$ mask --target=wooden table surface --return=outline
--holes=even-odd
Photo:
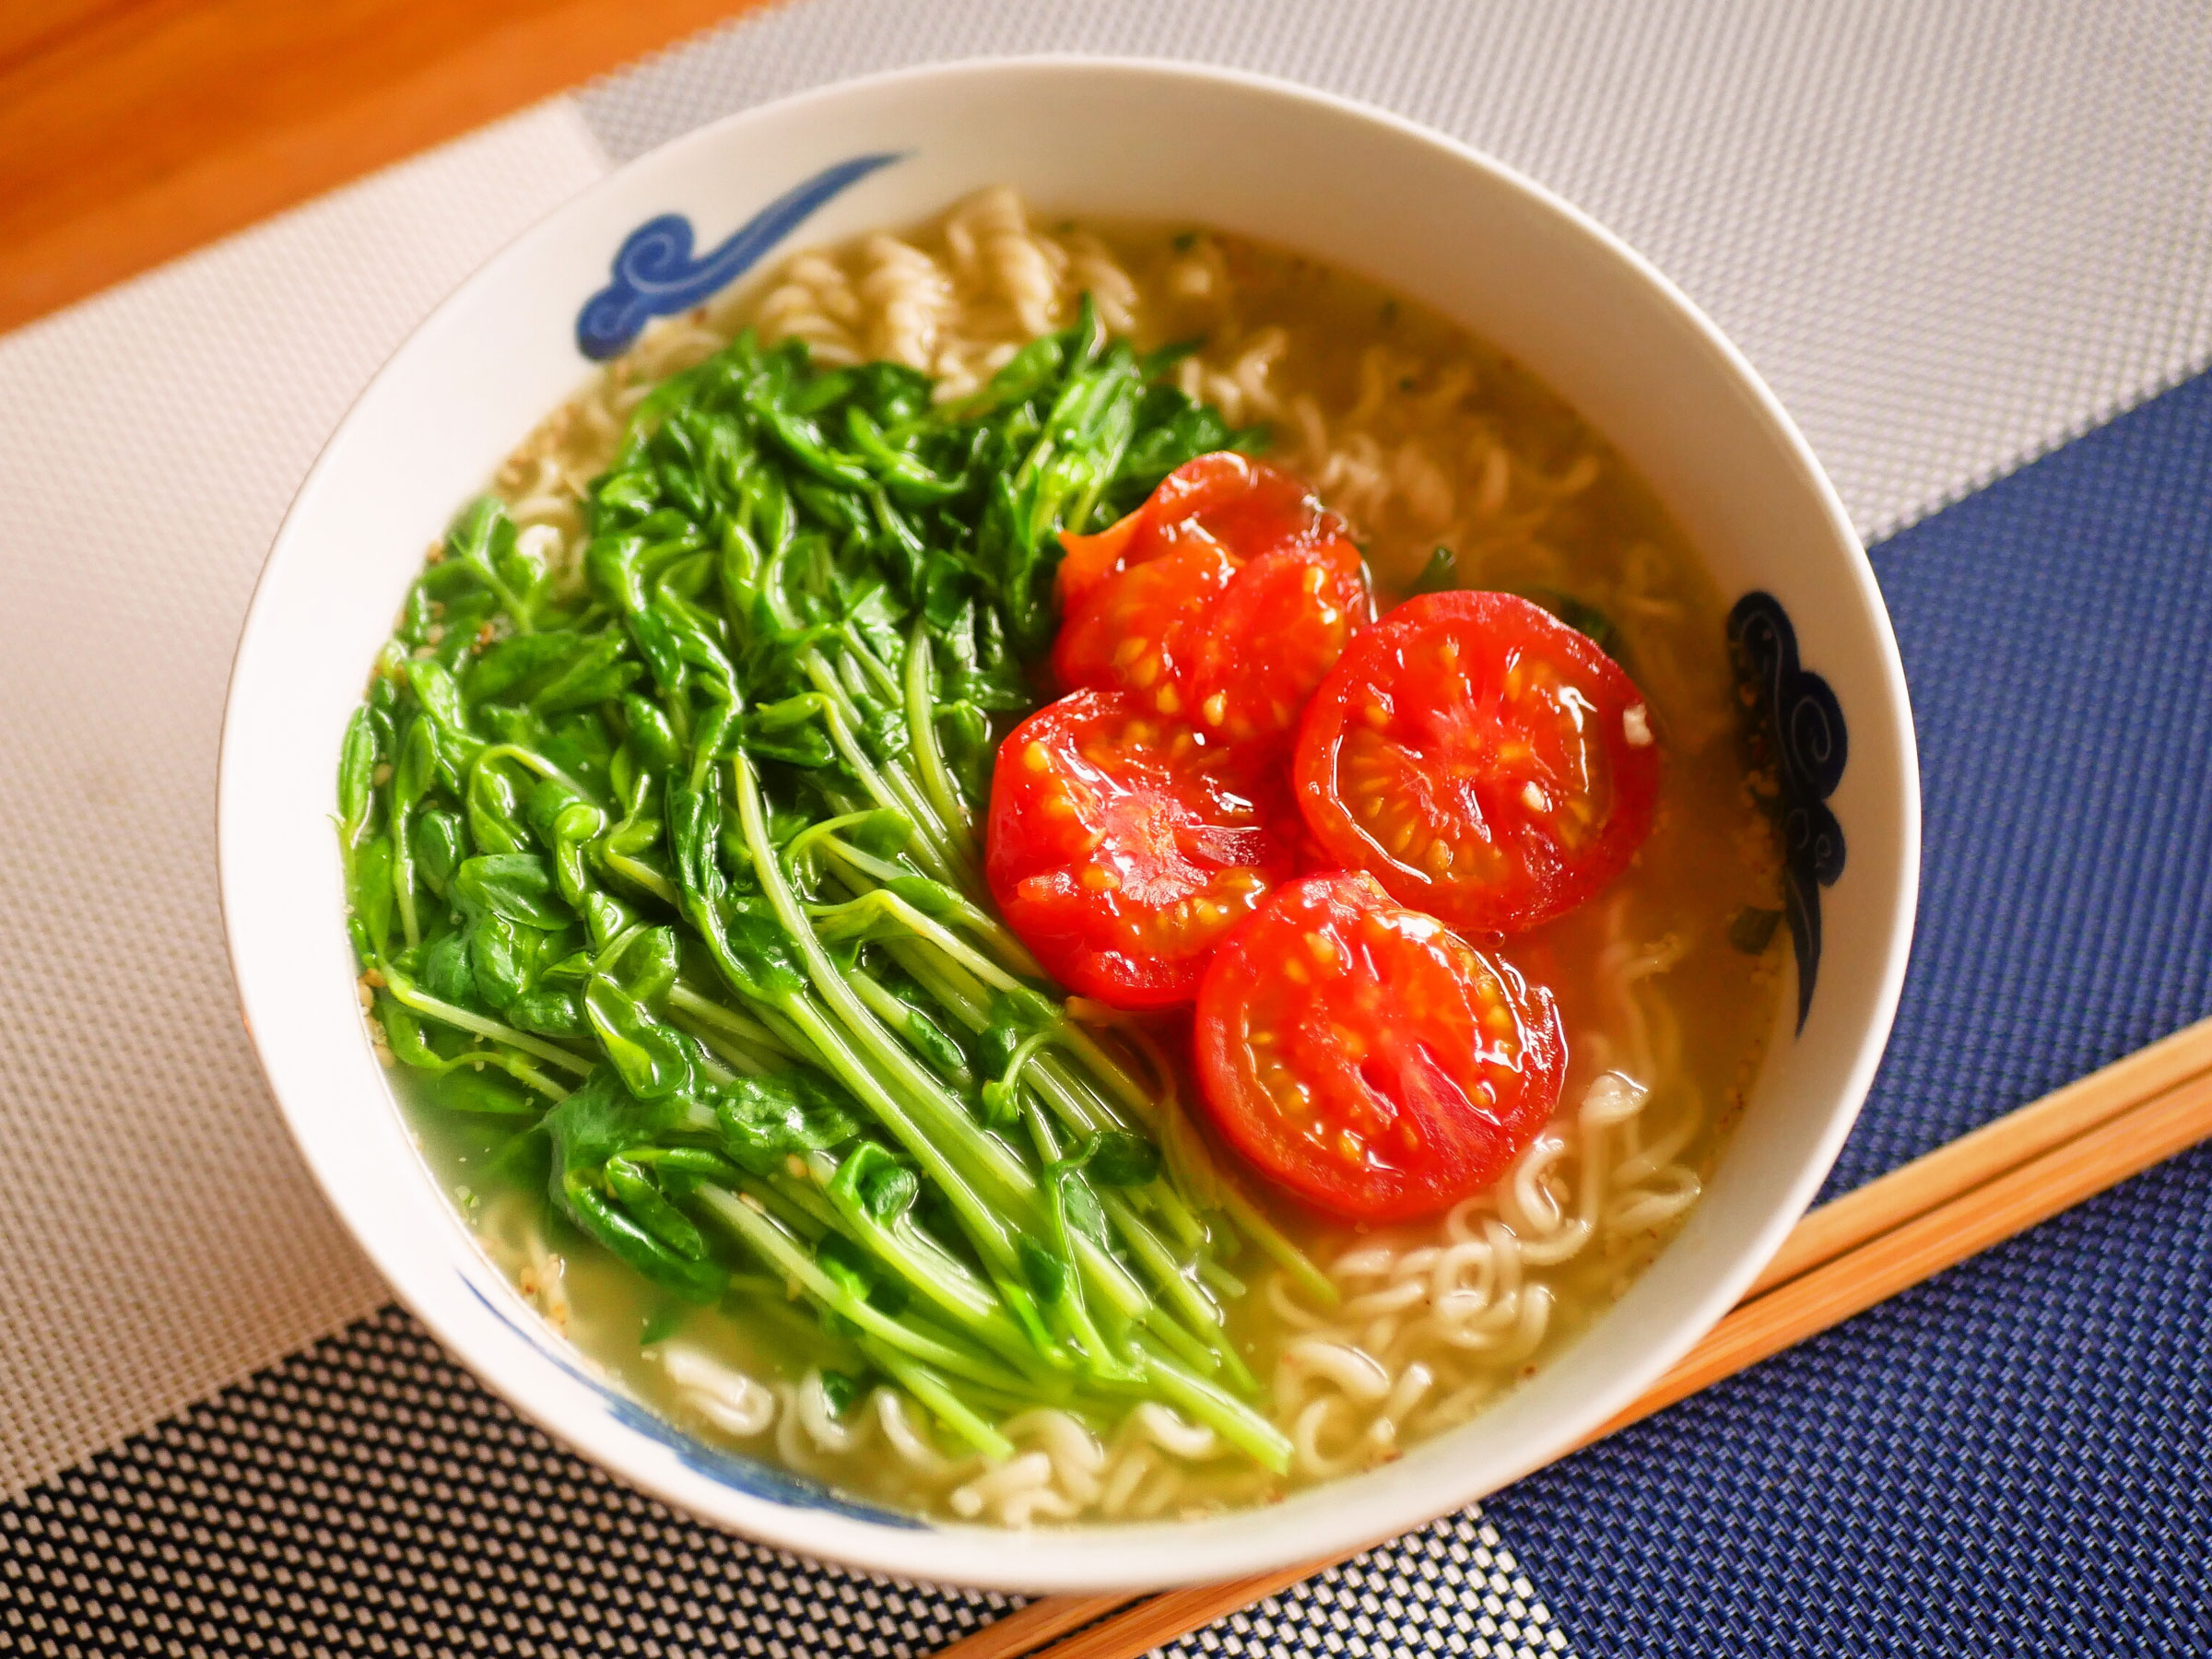
[[[755,0],[0,0],[0,330],[18,324],[390,162],[545,98],[759,3]]]

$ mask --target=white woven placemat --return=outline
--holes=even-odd
[[[1194,58],[1283,76],[1395,110],[1488,150],[1579,203],[1656,261],[1744,347],[1804,426],[1865,535],[1881,536],[2170,383],[2212,356],[2212,13],[2200,0],[812,0],[782,7],[584,90],[581,107],[612,155],[626,159],[716,115],[830,79],[914,62],[989,53],[1070,50]]]
[[[363,1313],[388,1297],[307,1178],[262,1083],[240,1025],[218,913],[214,860],[214,764],[229,660],[253,584],[287,503],[329,431],[381,360],[445,291],[525,225],[605,171],[606,161],[565,100],[518,116],[0,340],[0,1477],[10,1491]]]
[[[286,500],[350,396],[415,319],[516,229],[624,156],[712,115],[806,85],[899,63],[998,51],[1082,49],[1194,56],[1286,74],[1395,108],[1489,148],[1591,208],[1657,259],[1742,342],[1799,416],[1870,535],[1905,522],[2202,366],[2212,347],[2212,15],[2199,6],[1914,6],[1897,0],[1724,6],[1701,0],[803,0],[382,175],[0,341],[0,1132],[10,1176],[0,1199],[0,1493],[18,1488],[372,1308],[385,1294],[338,1232],[292,1153],[239,1032],[220,945],[212,866],[212,778],[221,693],[243,604]]]

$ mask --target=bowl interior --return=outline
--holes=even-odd
[[[780,1545],[902,1575],[1020,1589],[1156,1585],[1244,1573],[1379,1539],[1488,1491],[1558,1454],[1632,1397],[1735,1300],[1818,1187],[1864,1095],[1896,1005],[1917,874],[1917,781],[1900,669],[1870,571],[1832,492],[1786,417],[1720,335],[1648,267],[1578,215],[1500,168],[1391,118],[1253,77],[1163,65],[1051,60],[929,68],[831,88],[733,118],[633,163],[535,229],[451,298],[384,369],[342,425],[293,506],[257,592],[234,674],[220,773],[224,905],[245,1014],[281,1105],[326,1192],[396,1289],[455,1355],[522,1410],[598,1462],[700,1514]],[[629,234],[658,215],[683,214],[707,249],[800,182],[859,156],[891,156],[818,205],[772,253],[927,218],[977,187],[1008,182],[1043,207],[1100,217],[1193,219],[1290,245],[1396,288],[1497,342],[1548,380],[1635,464],[1691,536],[1726,597],[1763,590],[1793,622],[1804,665],[1825,678],[1849,728],[1849,759],[1827,801],[1850,846],[1840,880],[1819,889],[1819,984],[1801,1030],[1786,1020],[1711,1189],[1675,1243],[1597,1325],[1497,1409],[1386,1466],[1258,1512],[1207,1520],[1010,1535],[828,1502],[747,1460],[711,1453],[607,1393],[477,1256],[410,1142],[360,1028],[332,824],[340,734],[422,551],[509,450],[591,371],[576,345],[577,317]]]

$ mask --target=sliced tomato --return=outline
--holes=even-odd
[[[1266,552],[1243,565],[1184,648],[1191,665],[1181,697],[1202,727],[1238,739],[1286,740],[1294,733],[1308,700],[1359,629],[1371,620],[1372,604],[1360,555],[1347,539]]]
[[[1292,730],[1306,700],[1373,608],[1360,557],[1339,521],[1295,477],[1227,451],[1197,458],[1169,477],[1142,508],[1094,536],[1066,536],[1059,578],[1064,620],[1053,660],[1061,686],[1117,688],[1136,692],[1156,711],[1238,739],[1283,737]]]
[[[1310,702],[1299,734],[1295,769],[1300,807],[1314,836],[1343,864],[1372,872],[1400,901],[1430,911],[1462,931],[1500,935],[1524,931],[1573,909],[1621,874],[1649,833],[1653,820],[1661,765],[1648,705],[1629,676],[1591,641],[1530,602],[1508,594],[1458,591],[1412,598],[1353,641]]]
[[[1367,875],[1333,871],[1278,887],[1256,915],[1215,954],[1199,993],[1194,1047],[1208,1114],[1223,1136],[1257,1169],[1308,1205],[1355,1222],[1393,1222],[1436,1213],[1495,1182],[1556,1110],[1566,1066],[1566,1042],[1550,993],[1527,982],[1509,962],[1474,947],[1430,916],[1399,906]]]
[[[1217,542],[1194,542],[1174,547],[1146,563],[1117,572],[1094,590],[1080,609],[1065,616],[1053,652],[1053,672],[1062,688],[1123,688],[1135,692],[1156,707],[1161,692],[1169,693],[1171,716],[1185,712],[1178,692],[1194,670],[1210,607],[1229,588],[1239,573],[1238,561]]]
[[[1342,521],[1327,512],[1308,486],[1292,475],[1230,450],[1200,455],[1168,475],[1143,504],[1102,532],[1088,535],[1063,535],[1064,555],[1055,582],[1064,614],[1072,614],[1109,576],[1156,558],[1168,549],[1191,541],[1208,541],[1232,548],[1248,558],[1278,547],[1343,538],[1347,534]]]
[[[1046,969],[1073,989],[1120,1008],[1150,1008],[1189,1002],[1215,947],[1296,866],[1296,814],[1280,777],[1233,746],[1211,744],[1187,723],[1162,718],[1127,693],[1085,689],[1049,705],[1009,734],[997,753],[987,830],[986,875],[1001,912]]]

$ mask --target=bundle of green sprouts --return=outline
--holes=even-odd
[[[890,364],[816,371],[798,345],[763,350],[750,335],[653,391],[589,499],[580,569],[552,566],[488,498],[465,512],[416,583],[345,741],[338,795],[355,943],[389,1055],[427,1075],[440,1108],[512,1121],[507,1167],[541,1170],[556,1212],[657,1286],[697,1303],[806,1302],[851,1371],[900,1386],[970,1448],[1006,1456],[1005,1417],[1047,1404],[1105,1428],[1142,1399],[1168,1403],[1278,1472],[1289,1454],[1223,1325],[1244,1271],[1274,1259],[1327,1298],[1330,1287],[1220,1171],[1176,1104],[1173,1072],[1140,1034],[1078,1018],[989,908],[979,877],[978,825],[996,736],[1036,700],[1022,665],[1050,639],[1058,532],[1101,527],[1190,456],[1241,440],[1158,378],[1166,365],[1106,338],[1088,308],[1074,328],[1029,345],[974,398],[938,407],[924,376]]]

